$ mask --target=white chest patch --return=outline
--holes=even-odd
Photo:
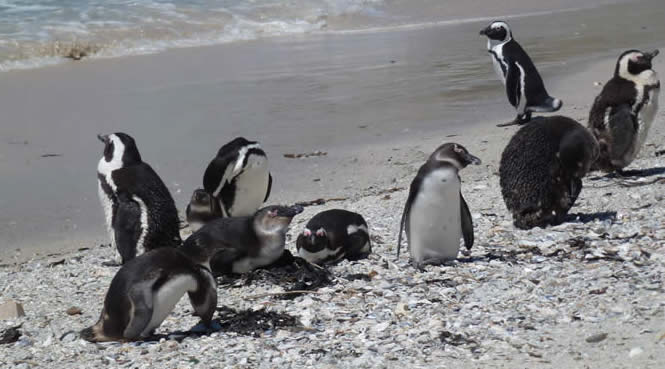
[[[236,185],[234,202],[229,210],[230,214],[234,216],[245,216],[252,215],[263,204],[267,189],[269,178],[268,161],[265,156],[255,155],[250,155],[247,161],[247,164],[242,171],[236,178]]]
[[[410,210],[408,239],[411,256],[418,263],[431,259],[447,260],[456,259],[460,246],[461,230],[460,207],[460,182],[456,170],[449,168],[443,168],[434,171],[425,178],[418,194],[414,200]]]
[[[102,188],[101,180],[98,178],[98,195],[103,208],[108,232],[111,240],[111,246],[116,249],[115,237],[115,233],[112,227],[113,213],[113,201]]]
[[[151,331],[157,328],[172,311],[177,303],[186,292],[195,292],[198,288],[198,284],[195,278],[190,275],[180,275],[173,278],[162,285],[160,289],[153,293],[153,312],[150,322],[140,335],[145,338],[150,335]]]
[[[263,243],[258,256],[256,257],[247,257],[239,260],[233,263],[232,270],[235,273],[247,273],[259,267],[266,266],[276,261],[281,256],[284,251],[284,239],[282,234],[275,234]]]
[[[502,66],[508,71],[508,65],[505,61],[503,54],[503,49],[504,43],[494,45],[488,40],[488,49],[494,53],[490,54],[495,72],[504,85],[505,85],[506,81],[505,75],[503,71]]]
[[[303,248],[298,251],[298,255],[304,259],[312,263],[318,263],[332,256],[335,256],[335,259],[331,259],[331,261],[336,261],[342,258],[345,255],[338,249],[332,250],[327,247],[317,252],[310,252]]]

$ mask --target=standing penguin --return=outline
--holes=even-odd
[[[257,141],[249,141],[242,137],[238,137],[221,147],[218,152],[205,171],[203,181],[204,189],[219,201],[219,206],[225,216],[229,217],[246,216],[252,215],[269,197],[272,183],[272,178],[268,168],[268,162],[266,154]]]
[[[481,164],[480,159],[470,154],[463,146],[456,143],[446,143],[437,148],[430,156],[425,164],[421,166],[411,185],[400,223],[397,256],[399,257],[401,245],[402,232],[405,228],[411,256],[416,265],[433,264],[456,258],[460,247],[460,239],[463,235],[466,248],[470,250],[474,241],[473,225],[470,212],[461,192],[461,180],[458,172],[470,164]]]
[[[620,171],[634,160],[644,143],[658,108],[658,98],[660,83],[657,73],[652,69],[652,58],[659,54],[657,49],[649,53],[636,50],[629,50],[622,53],[618,59],[615,67],[614,76],[606,83],[601,92],[595,99],[589,114],[588,126],[598,140],[600,151],[599,157],[593,168],[608,172]]]
[[[515,226],[522,229],[560,224],[576,200],[582,188],[582,180],[597,157],[599,151],[597,141],[587,129],[572,119],[561,116],[553,116],[541,119],[525,126],[515,133],[502,153],[500,164],[500,185],[504,201],[508,209],[512,214]]]
[[[205,324],[209,325],[217,305],[216,282],[209,268],[210,259],[221,245],[208,245],[211,247],[200,247],[196,245],[188,245],[187,247],[154,249],[131,260],[121,267],[113,279],[106,295],[103,309],[96,324],[81,331],[81,338],[92,342],[140,340],[149,337],[170,313],[183,295],[187,293],[196,315],[200,317]]]
[[[542,79],[531,59],[519,44],[513,39],[511,30],[506,22],[500,21],[495,21],[480,31],[480,35],[485,35],[488,39],[487,47],[492,59],[495,71],[498,76],[504,84],[509,102],[517,111],[517,116],[514,121],[497,125],[501,127],[517,124],[521,125],[530,121],[532,112],[553,112],[559,110],[562,105],[562,101],[549,95],[546,90]]]
[[[105,213],[107,226],[112,240],[120,255],[123,264],[135,257],[139,248],[147,251],[159,247],[180,245],[179,220],[174,201],[167,188],[154,170],[147,163],[143,162],[133,138],[125,133],[116,133],[98,137],[105,145],[103,156],[99,161],[97,171],[99,196]]]
[[[304,210],[300,205],[290,206],[270,206],[262,208],[250,216],[225,218],[213,220],[191,235],[184,243],[184,247],[195,246],[206,248],[216,247],[223,250],[214,255],[210,263],[211,269],[215,274],[246,273],[258,268],[272,264],[280,258],[284,252],[287,231],[293,217]]]
[[[210,221],[219,218],[223,217],[222,211],[219,207],[219,202],[214,199],[211,194],[210,194],[203,189],[196,189],[192,195],[192,197],[186,209],[186,219],[189,225],[190,229],[194,232]]]
[[[304,230],[297,238],[296,245],[299,256],[314,264],[333,263],[342,259],[356,260],[367,257],[371,251],[371,243],[366,222],[360,214],[340,209],[331,209],[317,214],[308,222]]]

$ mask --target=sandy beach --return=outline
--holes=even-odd
[[[27,317],[2,322],[3,328],[23,323],[23,337],[16,344],[0,346],[0,364],[21,367],[196,367],[271,368],[275,367],[478,368],[659,368],[665,360],[665,304],[662,299],[665,268],[663,185],[659,179],[665,130],[664,98],[645,148],[630,169],[654,169],[651,177],[614,180],[590,174],[569,222],[549,229],[516,230],[502,201],[497,177],[499,156],[515,129],[494,127],[515,117],[497,80],[478,32],[485,20],[389,31],[306,35],[169,51],[152,55],[74,62],[40,69],[0,73],[0,107],[5,122],[0,127],[0,302],[10,298],[23,303]],[[134,135],[144,160],[154,167],[172,192],[181,213],[217,147],[238,135],[259,140],[267,151],[275,182],[269,203],[288,203],[324,198],[340,198],[323,206],[311,206],[295,219],[287,247],[293,251],[295,235],[312,215],[327,208],[346,208],[364,214],[375,237],[374,253],[368,260],[331,267],[334,284],[289,301],[263,295],[282,291],[285,287],[259,279],[253,283],[233,282],[219,285],[220,306],[253,311],[264,309],[296,317],[295,327],[268,330],[255,337],[224,331],[203,337],[136,344],[94,345],[63,334],[89,326],[97,319],[105,292],[116,269],[100,265],[115,254],[108,244],[96,188],[95,167],[103,149],[94,135],[123,130]],[[649,0],[509,19],[516,37],[538,65],[551,94],[565,101],[560,113],[585,123],[593,98],[611,76],[618,53],[628,48],[650,49],[665,47],[665,8],[661,1]],[[414,173],[433,149],[445,141],[460,142],[484,162],[462,172],[464,194],[474,217],[476,240],[471,259],[420,273],[408,265],[406,256],[394,261],[398,221]],[[163,334],[190,329],[197,321],[184,298],[158,331]],[[322,151],[327,155],[298,159],[287,159],[283,154]],[[654,59],[654,69],[665,76],[663,56]],[[66,315],[70,306],[82,307],[82,315]],[[519,2],[510,2],[509,13],[515,15]],[[482,16],[505,13],[492,9]]]

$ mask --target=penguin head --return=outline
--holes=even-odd
[[[226,155],[230,151],[236,151],[243,147],[246,147],[253,144],[258,143],[254,141],[250,141],[243,137],[237,137],[225,144],[218,150],[217,156],[222,156]]]
[[[254,216],[254,226],[257,232],[261,234],[271,234],[285,232],[287,229],[293,218],[305,209],[300,205],[288,206],[273,206],[275,205],[262,208],[257,211]]]
[[[460,170],[471,164],[477,165],[481,164],[481,160],[477,157],[469,153],[467,149],[461,145],[456,143],[445,143],[435,150],[430,156],[428,160],[433,161],[450,163]]]
[[[191,198],[190,203],[193,204],[200,206],[204,206],[209,207],[212,202],[212,196],[207,192],[203,189],[199,188],[195,189],[193,193]]]
[[[328,247],[329,242],[327,232],[323,227],[313,231],[307,228],[302,232],[299,236],[296,243],[297,249],[304,248],[310,252],[317,252],[322,250]]]
[[[637,76],[644,71],[652,69],[652,59],[659,54],[659,50],[655,50],[651,52],[643,52],[635,49],[623,52],[618,59],[615,68],[615,75],[627,79],[634,79],[633,76]]]
[[[485,28],[480,31],[480,35],[484,35],[491,41],[498,42],[496,43],[510,41],[512,38],[512,33],[507,23],[503,21],[494,21]]]
[[[98,135],[98,139],[103,142],[105,146],[102,160],[107,163],[109,169],[113,170],[141,163],[142,160],[133,138],[125,133],[118,132],[108,135]]]

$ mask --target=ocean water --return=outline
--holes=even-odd
[[[543,12],[581,6],[576,0],[559,0],[555,3],[522,1],[505,4],[501,2],[472,2],[456,0],[134,0],[0,0],[0,71],[31,68],[64,62],[67,58],[94,57],[108,57],[152,53],[170,48],[206,45],[278,36],[326,32],[342,32],[412,26],[441,21],[470,20],[497,15],[523,14],[529,12]],[[622,0],[594,0],[584,2],[584,6],[595,5]]]

